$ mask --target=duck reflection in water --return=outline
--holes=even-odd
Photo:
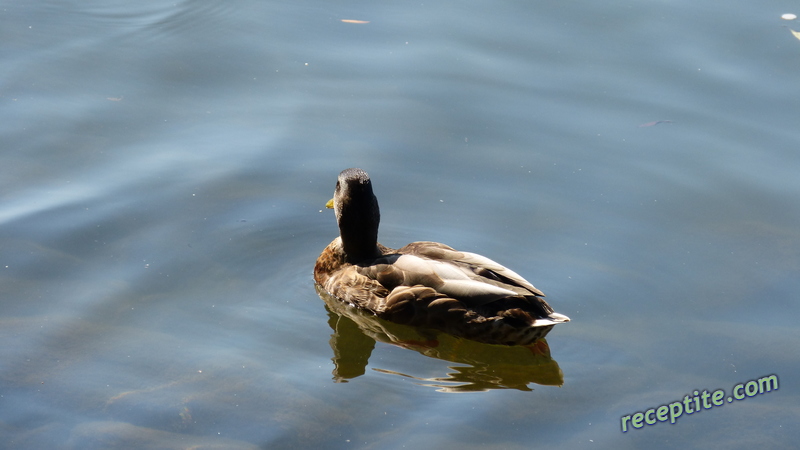
[[[328,323],[333,331],[330,342],[333,353],[333,379],[337,382],[345,382],[365,374],[369,359],[377,341],[416,351],[425,356],[459,364],[448,367],[453,370],[439,377],[423,378],[390,370],[372,367],[373,371],[415,379],[418,384],[437,388],[441,392],[472,392],[496,389],[516,389],[531,392],[530,383],[560,387],[563,383],[563,373],[555,360],[551,358],[549,346],[544,338],[525,346],[491,345],[456,337],[435,330],[392,323],[335,299],[316,285],[317,293],[325,303],[329,318]]]

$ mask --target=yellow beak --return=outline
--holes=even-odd
[[[325,205],[325,207],[329,209],[333,209],[334,207],[334,200],[332,197]]]

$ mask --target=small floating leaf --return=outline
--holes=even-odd
[[[642,124],[637,127],[649,127],[654,126],[661,123],[672,123],[672,121],[670,120],[656,120],[658,121],[654,121]]]
[[[359,20],[349,19],[341,19],[341,22],[347,23],[360,24],[366,24],[371,22],[369,21]]]
[[[800,39],[800,32],[795,31],[795,30],[790,29],[790,30],[794,36],[798,39]]]

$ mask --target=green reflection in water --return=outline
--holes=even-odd
[[[416,351],[428,357],[460,364],[448,367],[454,371],[435,377],[420,377],[380,368],[372,368],[377,372],[402,376],[417,380],[421,385],[433,387],[442,392],[472,392],[496,389],[514,389],[530,391],[528,384],[533,383],[542,385],[559,386],[563,385],[563,374],[557,363],[551,356],[549,346],[544,338],[529,346],[506,346],[485,344],[456,337],[434,330],[406,326],[387,321],[338,301],[316,285],[317,292],[325,303],[329,316],[329,324],[333,331],[330,342],[334,355],[333,360],[335,367],[333,374],[335,382],[344,382],[365,374],[369,359],[377,341]]]

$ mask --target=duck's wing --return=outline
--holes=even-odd
[[[511,288],[522,288],[529,292],[521,294],[533,295],[544,297],[544,293],[539,290],[517,273],[498,263],[486,257],[475,253],[458,251],[446,245],[435,242],[422,241],[412,243],[398,250],[398,253],[415,255],[437,261],[448,262],[463,269],[467,269],[485,283],[489,280],[501,283]]]
[[[432,288],[438,293],[457,300],[471,307],[479,306],[510,297],[544,296],[543,294],[516,273],[489,259],[472,253],[456,251],[446,245],[430,242],[416,242],[402,248],[395,253],[382,256],[364,264],[355,266],[358,273],[368,279],[375,280],[390,291],[403,287],[422,286]]]
[[[439,261],[411,254],[393,254],[379,258],[365,265],[356,265],[358,273],[369,279],[375,280],[390,291],[394,291],[402,287],[421,286],[431,288],[441,294],[461,301],[470,306],[476,306],[488,303],[503,298],[520,295],[520,293],[506,287],[501,283],[488,283],[480,279],[467,269],[448,261]]]

